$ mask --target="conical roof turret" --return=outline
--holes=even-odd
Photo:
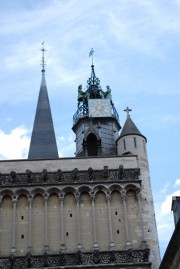
[[[143,137],[147,140],[145,136],[141,134],[141,133],[133,121],[130,116],[129,111],[132,111],[128,108],[125,109],[125,110],[127,113],[127,117],[121,132],[120,134],[120,138],[124,136],[131,135],[138,135]]]
[[[44,51],[45,51],[43,46],[42,52],[43,50],[42,67],[42,77],[39,94],[34,123],[31,139],[29,152],[28,157],[28,159],[42,158],[47,159],[58,158],[58,153],[57,146],[54,129],[53,122],[48,94],[45,77]]]

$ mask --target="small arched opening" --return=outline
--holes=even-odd
[[[87,150],[88,156],[98,156],[98,141],[96,135],[92,133],[90,133],[87,138]]]

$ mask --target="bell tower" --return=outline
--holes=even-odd
[[[87,89],[82,91],[82,85],[79,85],[78,90],[78,107],[76,112],[73,117],[73,125],[72,129],[76,135],[76,157],[85,156],[100,156],[115,155],[117,154],[116,147],[116,141],[119,136],[119,131],[121,127],[119,121],[119,117],[112,100],[111,90],[109,86],[107,86],[105,91],[101,90],[100,81],[96,76],[93,63],[92,62],[91,69],[91,77],[87,81]]]

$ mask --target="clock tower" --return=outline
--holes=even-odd
[[[101,90],[100,81],[95,74],[94,66],[92,63],[91,70],[91,77],[87,81],[87,89],[82,91],[82,84],[78,88],[78,107],[76,112],[73,117],[73,126],[72,128],[76,135],[76,153],[75,153],[77,157],[84,156],[99,156],[116,155],[116,140],[118,139],[119,135],[120,126],[118,113],[117,112],[112,101],[111,90],[109,86],[107,86],[105,91]]]

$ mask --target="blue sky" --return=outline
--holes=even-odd
[[[72,118],[77,108],[77,89],[80,84],[86,89],[86,82],[90,75],[91,60],[87,57],[92,46],[95,50],[94,57],[95,71],[101,82],[101,86],[104,90],[107,84],[111,86],[114,104],[119,113],[121,125],[123,126],[126,116],[123,110],[128,106],[132,109],[131,116],[136,125],[147,138],[151,177],[157,220],[161,253],[163,254],[174,228],[173,217],[171,211],[171,195],[180,195],[179,151],[180,147],[179,139],[180,135],[180,15],[180,0],[115,0],[111,1],[103,0],[43,0],[19,1],[8,0],[0,2],[0,57],[1,61],[0,70],[0,85],[1,89],[0,100],[0,159],[11,159],[26,158],[27,156],[36,107],[41,78],[41,43],[45,40],[46,51],[46,79],[49,95],[60,156],[74,156],[75,149],[74,136],[72,129]]]

